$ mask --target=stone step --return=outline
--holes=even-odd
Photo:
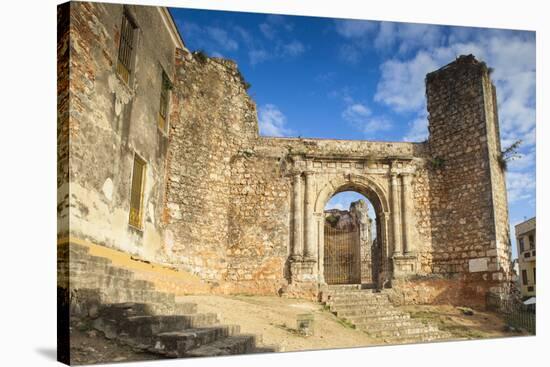
[[[112,265],[112,261],[107,258],[99,256],[94,256],[87,253],[83,253],[75,252],[72,250],[68,253],[70,257],[62,256],[58,257],[57,260],[58,264],[67,262],[68,260],[70,263],[75,262],[86,262],[95,264],[100,265]]]
[[[435,327],[426,325],[414,320],[408,319],[399,319],[395,320],[386,320],[370,322],[358,323],[355,325],[363,330],[374,333],[388,331],[398,331],[401,329],[426,329],[430,331],[435,331],[439,330]]]
[[[80,280],[70,281],[70,289],[98,289],[100,292],[102,297],[103,303],[144,302],[144,303],[148,302],[165,303],[169,302],[173,303],[175,301],[175,297],[171,294],[157,291],[153,289],[145,289],[137,287],[133,284],[127,284],[123,281],[114,279],[108,283],[109,285],[104,284],[104,286],[95,287],[95,283],[91,280],[84,283]]]
[[[132,316],[149,315],[162,315],[158,312],[163,308],[169,307],[172,312],[176,315],[181,314],[185,314],[187,315],[197,313],[197,306],[195,303],[183,302],[177,302],[172,305],[161,305],[150,303],[146,303],[124,302],[126,303],[107,304],[102,306],[98,314],[102,317],[113,319],[120,319]]]
[[[238,334],[240,330],[239,325],[220,325],[211,327],[161,333],[154,336],[149,351],[155,353],[161,354],[170,357],[185,357],[189,351],[224,338]]]
[[[372,298],[356,297],[358,298],[350,297],[349,298],[343,297],[339,297],[337,298],[331,298],[326,301],[327,304],[345,305],[350,304],[368,304],[389,306],[393,306],[389,300],[384,298]]]
[[[127,289],[109,288],[100,289],[100,299],[102,304],[113,303],[123,303],[127,302],[144,303],[151,303],[169,306],[175,304],[175,298],[173,294],[166,293],[153,290],[145,290],[126,288]],[[71,289],[75,288],[79,288],[71,283]]]
[[[120,322],[120,332],[124,332],[130,335],[140,335],[146,337],[165,332],[178,331],[186,329],[206,327],[217,324],[219,321],[215,313],[197,313],[186,315],[162,315],[130,316]]]
[[[251,335],[238,335],[236,336],[230,336],[199,347],[191,350],[186,353],[186,357],[204,357],[228,355],[243,354],[254,352],[255,346],[255,336]]]
[[[85,246],[73,244],[70,245],[66,244],[64,245],[58,245],[57,248],[57,254],[58,258],[64,258],[67,254],[74,253],[78,255],[84,255],[89,254],[89,248]]]
[[[326,295],[332,295],[351,294],[368,294],[377,295],[381,294],[381,293],[373,289],[336,289],[334,290],[323,290],[322,293]]]
[[[396,328],[383,328],[372,330],[365,330],[361,324],[361,330],[365,331],[370,335],[380,338],[391,337],[396,337],[410,335],[414,335],[436,333],[440,331],[435,327],[431,327],[423,325],[421,326],[410,326],[412,327],[404,326]]]
[[[393,307],[389,301],[383,301],[361,300],[340,300],[338,301],[330,301],[324,302],[333,310],[338,310],[361,309],[359,308],[368,309],[377,309],[388,308]]]
[[[452,340],[451,334],[443,332],[432,332],[434,333],[411,334],[393,337],[384,338],[384,342],[391,344],[404,344],[411,343],[428,342],[441,340]]]
[[[374,315],[360,316],[354,316],[342,317],[358,326],[362,324],[371,325],[381,323],[385,323],[397,321],[410,320],[410,315],[406,314],[392,314],[388,315],[378,315],[372,316]]]
[[[349,290],[353,290],[358,289],[358,290],[362,289],[362,284],[337,284],[335,285],[329,285],[324,288],[323,291],[330,291]]]
[[[94,263],[83,261],[78,261],[72,262],[72,260],[68,267],[58,267],[58,270],[65,272],[69,271],[77,276],[109,275],[115,275],[120,277],[133,278],[134,275],[132,271],[128,270],[108,264],[102,264]]]
[[[147,344],[151,344],[151,338],[160,333],[173,332],[212,326],[217,324],[218,320],[216,314],[201,314],[197,313],[188,315],[162,315],[154,316],[150,315],[142,316],[134,316],[122,317],[114,315],[97,317],[93,322],[94,328],[103,332],[107,338],[111,339],[121,337],[133,340],[134,343]]]
[[[385,294],[370,293],[361,291],[353,292],[337,294],[328,296],[328,300],[333,300],[337,301],[342,300],[374,300],[378,301],[380,300],[385,301],[389,301],[388,296]]]
[[[74,267],[59,269],[60,274],[67,275],[75,280],[84,282],[89,279],[94,279],[102,277],[115,277],[121,280],[133,280],[133,274],[130,272],[123,269],[118,268],[114,268],[110,267],[93,268],[91,267],[85,270],[78,267]]]
[[[348,318],[359,317],[372,318],[383,317],[400,316],[404,316],[409,317],[409,314],[396,310],[392,308],[372,308],[368,309],[358,308],[351,308],[349,309],[339,309],[333,312],[339,317]]]

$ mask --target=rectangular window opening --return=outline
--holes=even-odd
[[[136,26],[129,16],[126,10],[123,14],[120,35],[119,49],[117,67],[117,74],[128,84],[129,84],[132,71],[132,64],[134,47]]]
[[[528,283],[527,272],[526,270],[522,270],[522,279],[523,285],[527,285]]]
[[[136,154],[134,160],[132,179],[131,186],[130,207],[129,224],[140,229],[142,228],[143,200],[143,196],[145,179],[146,165],[145,161]]]
[[[168,108],[169,98],[169,91],[171,88],[171,83],[168,77],[164,71],[162,73],[162,81],[160,99],[159,114],[158,125],[161,130],[165,132],[167,127]]]
[[[524,243],[523,238],[520,238],[519,241],[520,253],[523,252],[524,252]]]

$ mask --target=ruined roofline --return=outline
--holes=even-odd
[[[459,55],[455,60],[436,70],[431,72],[426,75],[426,82],[432,79],[441,73],[448,70],[459,66],[466,65],[476,65],[486,69],[488,69],[486,63],[477,59],[472,53],[468,55]]]
[[[412,161],[416,157],[412,155],[375,155],[353,154],[344,154],[332,153],[324,154],[306,153],[298,152],[294,153],[290,152],[288,156],[292,158],[297,157],[308,159],[319,159],[341,161],[357,160],[364,161],[375,161],[386,162],[390,163],[394,161]]]
[[[388,144],[411,145],[415,145],[422,146],[427,144],[427,141],[417,142],[390,141],[376,140],[349,139],[327,138],[313,138],[291,137],[277,137],[265,136],[259,135],[258,138],[267,140],[284,141],[310,142],[323,141],[330,141],[353,142],[369,143],[382,144]]]

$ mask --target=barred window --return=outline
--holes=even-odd
[[[169,91],[171,88],[171,83],[167,76],[163,70],[162,75],[162,81],[160,99],[159,116],[158,123],[159,127],[162,131],[166,131],[166,125],[168,111]]]
[[[118,75],[127,83],[129,83],[132,71],[133,49],[134,51],[135,34],[136,26],[130,18],[128,14],[125,11],[122,18],[118,57],[117,70]]]
[[[129,224],[137,228],[142,228],[143,196],[144,186],[145,180],[146,164],[144,160],[139,157],[140,156],[135,155],[134,161],[131,188],[130,203],[130,207]]]

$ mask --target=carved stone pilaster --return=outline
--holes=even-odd
[[[400,212],[398,192],[398,187],[397,174],[393,172],[391,174],[391,190],[392,212],[392,218],[393,250],[394,256],[401,256],[402,252],[400,222],[399,218]]]
[[[410,207],[412,205],[411,190],[411,184],[412,174],[403,172],[401,175],[402,181],[402,215],[403,237],[403,251],[405,255],[409,255],[415,252],[413,241],[411,233],[412,229],[411,226],[412,224],[410,218],[412,214]]]
[[[305,192],[304,196],[305,200],[304,207],[304,241],[305,239],[303,256],[305,261],[316,262],[315,253],[315,229],[314,231],[315,221],[313,215],[314,195],[315,195],[313,186],[314,180],[313,172],[309,171],[304,172],[305,178]]]
[[[297,261],[301,260],[303,252],[302,241],[303,237],[302,226],[302,215],[303,211],[302,204],[302,179],[301,172],[295,171],[293,175],[293,240],[291,254],[291,261]]]

